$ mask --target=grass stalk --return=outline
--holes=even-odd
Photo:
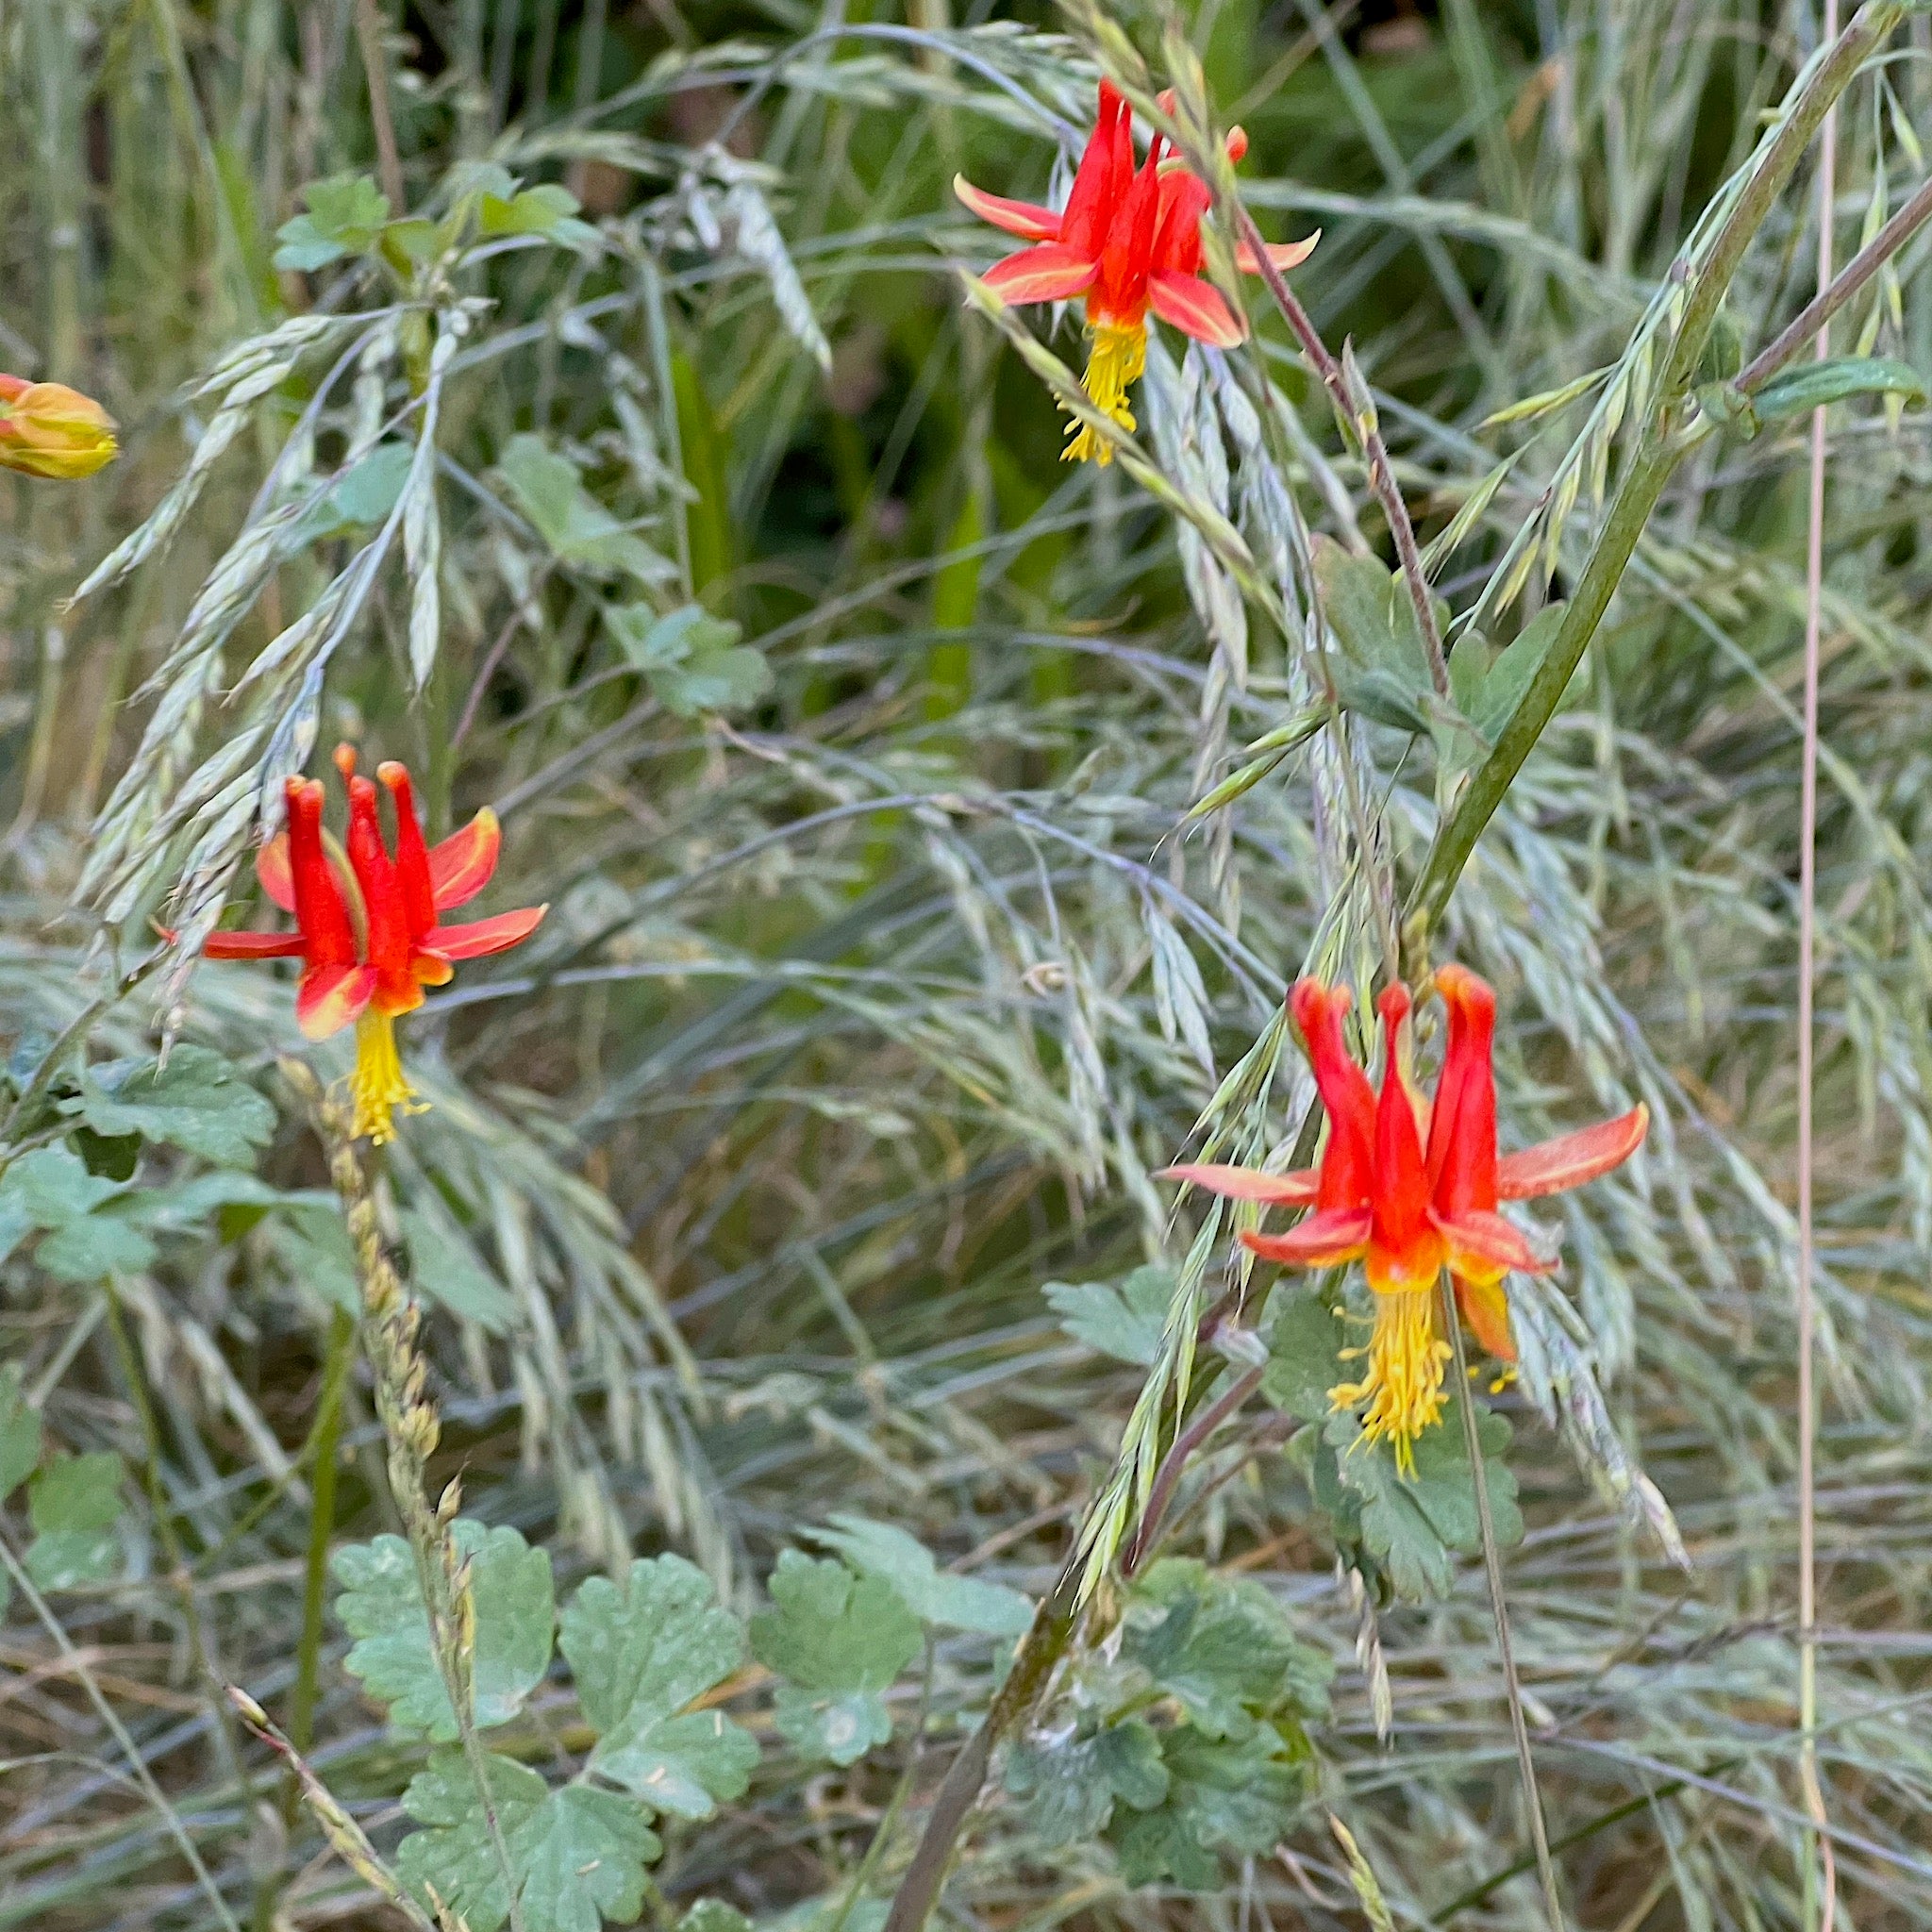
[[[408,1295],[382,1237],[369,1171],[358,1154],[347,1118],[307,1064],[287,1057],[279,1063],[284,1079],[307,1107],[327,1154],[330,1173],[347,1225],[361,1296],[361,1347],[371,1366],[377,1416],[384,1434],[389,1486],[413,1553],[431,1640],[505,1890],[510,1932],[525,1932],[518,1887],[489,1781],[487,1758],[474,1722],[472,1688],[475,1634],[466,1566],[451,1533],[460,1501],[459,1484],[452,1482],[433,1506],[428,1495],[428,1462],[441,1438],[441,1417],[426,1392],[427,1366],[418,1345],[420,1308]]]
[[[1814,1141],[1817,804],[1820,742],[1819,704],[1828,409],[1822,407],[1811,412],[1808,453],[1806,616],[1804,632],[1797,1019],[1797,1325],[1798,1569],[1800,1774],[1806,1807],[1817,1828],[1803,1840],[1802,1899],[1805,1932],[1831,1932],[1836,1907],[1835,1871],[1817,1765],[1817,1674],[1816,1432],[1814,1266]],[[1833,219],[1837,175],[1837,111],[1827,112],[1821,130],[1817,190],[1817,285],[1820,303],[1833,287]],[[1821,361],[1829,355],[1829,319],[1820,318],[1814,353]],[[1829,36],[1837,25],[1837,0],[1825,0],[1824,31]],[[1822,1899],[1819,1879],[1821,1856],[1824,1866]]]

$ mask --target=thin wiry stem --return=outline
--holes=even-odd
[[[1446,655],[1410,518],[1373,410],[1361,396],[1353,394],[1342,364],[1326,347],[1304,308],[1268,255],[1262,233],[1245,207],[1237,200],[1234,208],[1241,237],[1253,253],[1260,277],[1329,395],[1340,421],[1359,443],[1366,465],[1369,484],[1384,512],[1426,653],[1432,682],[1439,695],[1449,694]]]
[[[1827,410],[1821,407],[1813,411],[1810,433],[1801,781],[1797,1077],[1797,1274],[1798,1536],[1800,1771],[1806,1805],[1818,1828],[1807,1838],[1803,1852],[1804,1925],[1830,1932],[1835,1913],[1835,1873],[1817,1767],[1816,1517],[1814,1344],[1813,1108],[1817,785],[1820,743],[1819,690]],[[1817,284],[1820,303],[1832,288],[1832,213],[1837,167],[1837,114],[1835,106],[1823,122],[1819,162]],[[1824,32],[1828,40],[1837,32],[1837,0],[1825,0]],[[1829,356],[1828,316],[1817,327],[1816,356]],[[1817,1868],[1822,1854],[1824,1869],[1824,1898],[1820,1904]]]
[[[1747,394],[1753,393],[1800,352],[1807,340],[1824,343],[1828,322],[1851,300],[1932,216],[1932,177],[1926,179],[1839,274],[1822,279],[1819,293],[1784,330],[1738,375],[1737,387]],[[1821,358],[1827,352],[1821,346],[1817,352]],[[1829,254],[1822,258],[1828,269]]]
[[[383,193],[389,198],[392,214],[399,217],[407,213],[407,194],[391,112],[382,22],[376,0],[356,0],[356,28],[367,82],[372,128],[377,152],[378,175]]]
[[[1485,1465],[1463,1340],[1452,1292],[1441,1291],[1443,1315],[1451,1341],[1453,1368],[1470,1467],[1497,1641],[1535,1858],[1552,1932],[1564,1932],[1564,1918],[1525,1721],[1507,1607],[1498,1545],[1487,1486]]]
[[[1246,1370],[1174,1440],[1152,1485],[1141,1523],[1121,1556],[1120,1566],[1123,1576],[1131,1579],[1141,1567],[1158,1532],[1173,1492],[1191,1456],[1246,1401],[1261,1382],[1264,1368],[1257,1366]]]

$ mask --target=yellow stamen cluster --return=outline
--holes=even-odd
[[[428,1111],[427,1103],[420,1102],[405,1075],[395,1040],[392,1017],[372,1007],[364,1010],[357,1024],[357,1060],[350,1081],[353,1138],[368,1137],[377,1146],[394,1138],[393,1111],[399,1108],[406,1115]]]
[[[1129,325],[1103,323],[1093,326],[1089,358],[1082,386],[1093,407],[1130,434],[1137,426],[1136,418],[1126,405],[1127,387],[1145,371],[1146,331],[1144,324]],[[1112,446],[1085,425],[1077,425],[1062,454],[1062,460],[1091,460],[1104,467],[1112,460]]]
[[[1344,1351],[1342,1360],[1367,1357],[1367,1370],[1358,1383],[1339,1385],[1327,1392],[1337,1411],[1366,1406],[1362,1418],[1363,1441],[1391,1441],[1399,1473],[1414,1477],[1413,1441],[1439,1420],[1445,1406],[1444,1373],[1453,1350],[1438,1330],[1436,1288],[1431,1286],[1376,1294],[1374,1326],[1367,1348]]]

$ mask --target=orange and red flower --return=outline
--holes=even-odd
[[[44,478],[75,479],[94,474],[119,453],[114,421],[96,401],[60,383],[34,383],[21,377],[0,373],[0,466]]]
[[[376,774],[392,800],[396,831],[393,851],[384,840],[376,784],[358,774],[356,752],[344,744],[335,756],[350,794],[347,846],[338,845],[322,826],[322,782],[291,776],[286,783],[289,827],[260,848],[256,872],[268,897],[296,918],[296,933],[215,932],[203,950],[214,958],[301,958],[304,964],[297,990],[297,1022],[306,1037],[321,1040],[356,1022],[358,1052],[351,1084],[354,1133],[380,1143],[393,1137],[393,1112],[421,1110],[402,1069],[393,1033],[393,1019],[423,1004],[423,987],[447,983],[458,961],[501,952],[530,937],[548,908],[524,908],[473,923],[441,924],[441,914],[472,899],[486,886],[497,864],[501,826],[487,808],[460,830],[431,849],[423,838],[408,770],[398,762],[385,762]]]
[[[1087,143],[1064,211],[992,194],[956,175],[954,187],[959,200],[982,219],[1034,244],[994,264],[984,281],[1012,306],[1085,297],[1091,347],[1083,385],[1093,405],[1127,431],[1137,426],[1126,402],[1126,389],[1144,370],[1148,310],[1197,340],[1224,348],[1242,341],[1246,326],[1199,272],[1205,259],[1200,229],[1211,197],[1208,187],[1181,162],[1167,156],[1162,136],[1154,135],[1144,164],[1135,169],[1130,109],[1109,82],[1101,80],[1096,125]],[[1063,453],[1067,459],[1111,460],[1110,446],[1081,425]],[[1267,247],[1272,264],[1284,271],[1307,259],[1320,237]],[[1228,156],[1238,161],[1246,151],[1246,137],[1238,127],[1227,136]],[[1244,243],[1236,251],[1239,267],[1258,274],[1259,264]]]
[[[1413,1473],[1413,1441],[1441,1417],[1449,1347],[1441,1333],[1436,1291],[1443,1267],[1449,1268],[1461,1318],[1492,1357],[1515,1360],[1503,1282],[1510,1271],[1549,1274],[1556,1264],[1497,1210],[1502,1200],[1532,1198],[1576,1187],[1609,1171],[1635,1153],[1648,1128],[1646,1108],[1510,1156],[1498,1156],[1493,1063],[1494,991],[1474,973],[1451,964],[1435,978],[1449,1015],[1444,1061],[1424,1139],[1414,1096],[1401,1074],[1398,1042],[1410,1005],[1406,989],[1391,986],[1377,1001],[1385,1035],[1385,1070],[1378,1092],[1348,1053],[1341,1030],[1350,994],[1306,978],[1290,994],[1330,1128],[1318,1169],[1277,1175],[1228,1166],[1195,1164],[1169,1169],[1169,1175],[1228,1197],[1314,1210],[1286,1235],[1241,1234],[1242,1242],[1261,1257],[1299,1267],[1328,1267],[1361,1258],[1377,1313],[1361,1378],[1329,1391],[1337,1408],[1362,1407],[1364,1439],[1391,1441],[1399,1468]]]

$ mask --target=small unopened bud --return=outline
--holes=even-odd
[[[439,1524],[445,1526],[454,1522],[460,1512],[461,1503],[461,1478],[453,1478],[446,1487],[438,1503],[436,1513]]]
[[[0,375],[0,466],[44,478],[75,479],[93,475],[119,454],[114,422],[95,400],[59,383],[30,383],[20,377]]]
[[[237,1686],[229,1685],[225,1687],[227,1697],[244,1723],[258,1729],[268,1729],[270,1721],[265,1711],[250,1694]]]

